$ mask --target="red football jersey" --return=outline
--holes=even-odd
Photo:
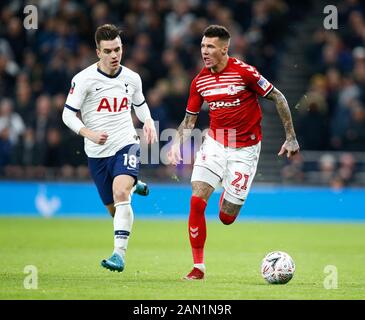
[[[261,76],[255,68],[235,58],[230,57],[226,66],[220,73],[213,73],[207,68],[203,68],[199,74],[192,81],[186,112],[193,114],[198,114],[204,101],[209,105],[210,126],[209,135],[216,140],[224,145],[237,148],[254,145],[260,141],[262,136],[261,129],[261,121],[262,117],[261,108],[259,104],[257,94],[264,97],[269,94],[274,87],[271,83]]]

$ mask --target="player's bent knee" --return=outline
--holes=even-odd
[[[228,225],[232,224],[235,220],[237,216],[238,215],[229,215],[222,211],[220,211],[219,216],[220,219],[223,224]]]
[[[129,201],[130,194],[130,190],[124,189],[119,189],[121,190],[114,191],[113,194],[114,202],[116,203],[118,202]]]

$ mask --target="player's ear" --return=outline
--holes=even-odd
[[[230,41],[228,40],[229,41],[225,41],[223,44],[222,51],[223,55],[226,55],[228,52]]]
[[[223,46],[222,50],[222,54],[223,56],[227,54],[228,50],[228,46]]]
[[[99,49],[97,47],[96,49],[96,53],[98,57],[99,59],[100,57],[100,53],[101,53]]]

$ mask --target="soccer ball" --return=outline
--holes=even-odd
[[[263,260],[261,266],[261,273],[263,277],[268,283],[273,284],[284,284],[290,281],[294,274],[295,269],[295,265],[293,260],[286,252],[280,251],[275,251],[267,254]]]

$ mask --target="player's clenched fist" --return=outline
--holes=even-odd
[[[96,143],[101,145],[105,144],[106,140],[107,142],[108,134],[105,132],[94,132],[95,135],[94,136],[92,140]]]
[[[106,132],[102,131],[93,131],[85,127],[84,127],[80,129],[80,134],[90,140],[96,144],[103,145],[104,145],[108,138],[108,134]]]

